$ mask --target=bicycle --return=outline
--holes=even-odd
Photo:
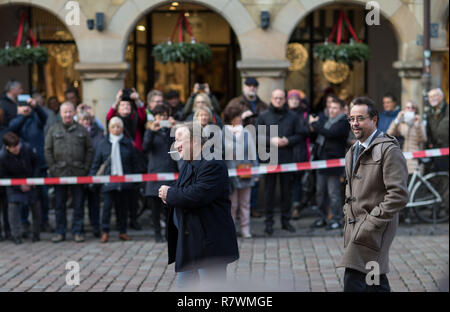
[[[431,172],[424,176],[420,173],[420,169],[418,166],[414,172],[408,185],[409,199],[408,203],[406,206],[407,209],[412,209],[417,217],[422,221],[428,223],[442,223],[449,220],[449,173],[446,171]],[[420,162],[425,163],[430,161],[425,159]]]

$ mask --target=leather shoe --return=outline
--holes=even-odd
[[[14,243],[14,244],[18,245],[22,244],[22,241],[20,237],[16,237],[12,239]]]
[[[296,232],[296,229],[289,223],[285,223],[287,224],[282,225],[282,229],[286,230],[292,233]]]
[[[58,243],[62,241],[65,241],[65,236],[60,234],[58,234],[52,238],[52,242],[54,243]]]
[[[264,231],[266,235],[271,236],[272,236],[274,231],[272,226],[270,225],[271,226],[266,226],[265,231]]]
[[[93,232],[93,236],[96,238],[100,238],[101,234],[100,235],[100,231],[96,230],[94,231]]]
[[[109,234],[105,232],[103,233],[102,233],[100,241],[102,243],[107,243],[109,239]]]
[[[123,234],[119,234],[119,239],[123,241],[128,241],[132,239],[125,233],[121,233]]]

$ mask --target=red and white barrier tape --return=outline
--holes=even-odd
[[[136,174],[121,176],[104,176],[82,177],[39,178],[9,179],[0,179],[0,186],[35,185],[65,185],[88,184],[123,183],[129,183],[155,181],[172,181],[178,179],[178,173],[153,173],[149,174]],[[345,166],[345,158],[340,159],[322,160],[309,162],[274,165],[265,165],[248,169],[229,169],[229,176],[232,177],[246,175],[260,175],[285,172],[295,172],[309,170],[313,170]],[[443,148],[439,149],[433,149],[415,152],[404,152],[405,159],[412,159],[444,156],[449,155],[449,148]]]

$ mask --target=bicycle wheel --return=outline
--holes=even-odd
[[[445,222],[449,220],[449,176],[447,172],[435,172],[437,173],[432,173],[426,176],[425,179],[435,190],[442,198],[442,202],[433,204],[413,207],[414,210],[418,218],[423,221],[429,223],[433,223],[433,208],[436,208],[436,222],[439,223]],[[420,180],[414,187],[411,196],[411,200],[415,203],[425,201],[433,201],[436,197],[427,185]]]

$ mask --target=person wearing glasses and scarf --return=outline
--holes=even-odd
[[[124,130],[124,125],[122,121],[119,117],[113,117],[110,121],[108,127],[109,134],[100,142],[95,154],[93,163],[91,168],[90,175],[95,176],[103,164],[106,170],[100,175],[105,175],[120,176],[130,174],[137,173],[138,169],[137,164],[137,156],[131,140],[123,134]],[[133,183],[107,183],[103,185],[104,206],[103,204],[101,223],[101,232],[102,230],[101,242],[106,243],[109,237],[111,210],[112,206],[115,205],[120,240],[127,241],[131,239],[127,234],[127,216],[133,194]]]

